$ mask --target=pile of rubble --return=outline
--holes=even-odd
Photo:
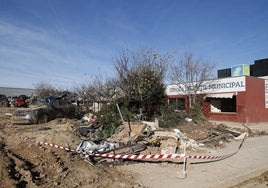
[[[111,152],[119,154],[136,154],[140,153],[174,154],[178,153],[186,147],[187,150],[196,150],[206,148],[210,148],[221,147],[227,142],[234,140],[242,139],[246,133],[246,130],[235,130],[228,127],[223,124],[218,125],[207,122],[200,125],[190,121],[185,121],[185,123],[180,125],[176,128],[172,129],[164,129],[159,127],[158,119],[153,122],[144,121],[136,122],[125,122],[117,128],[116,133],[106,140],[100,138],[96,138],[96,133],[102,130],[103,126],[96,121],[94,122],[88,123],[89,120],[85,120],[87,124],[79,127],[80,134],[86,138],[85,140],[80,143],[77,149],[78,153],[84,152],[89,153],[107,153]],[[92,158],[87,158],[94,163],[97,162]]]

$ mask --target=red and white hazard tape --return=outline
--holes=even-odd
[[[246,137],[246,135],[245,135],[239,147],[236,151],[232,153],[227,155],[215,156],[204,156],[196,155],[190,156],[192,155],[178,154],[148,154],[150,155],[144,154],[135,155],[125,154],[107,154],[89,153],[85,153],[83,152],[82,154],[91,156],[96,157],[108,158],[117,159],[130,159],[134,160],[145,159],[171,159],[180,158],[199,159],[212,159],[219,160],[224,159],[230,157],[238,152],[242,146],[243,143]],[[45,142],[41,142],[37,141],[35,142],[41,145],[45,145],[56,148],[61,149],[72,152],[75,152],[80,153],[75,150],[68,148],[70,147],[65,147],[55,144]]]
[[[151,155],[143,154],[136,155],[114,154],[97,154],[99,153],[94,154],[90,154],[91,156],[98,157],[106,158],[119,159],[134,159],[132,160],[139,159],[169,159],[182,158],[187,157],[185,158],[198,159],[223,159],[231,156],[235,154],[236,152],[231,154],[220,156],[204,156],[194,155],[194,156],[182,154],[149,154]]]
[[[59,145],[46,142],[38,141],[35,142],[41,145],[45,145],[56,148],[61,149],[72,152],[75,152],[75,150],[71,149],[68,147],[59,146]]]
[[[186,155],[182,154],[157,154],[147,155],[143,154],[139,155],[134,155],[116,154],[105,154],[91,153],[93,154],[86,153],[82,153],[85,154],[90,155],[90,156],[107,158],[120,159],[167,159],[182,158]],[[73,152],[78,152],[75,150],[71,149],[67,147],[65,147],[55,144],[49,143],[47,142],[37,141],[35,142],[41,145],[45,145],[59,149],[60,149]]]
[[[136,155],[126,154],[109,154],[87,153],[82,153],[95,157],[109,158],[116,159],[128,159],[132,160],[149,159],[166,159],[185,158],[183,157],[194,159],[222,159],[230,156],[234,154],[234,153],[232,154],[220,156],[202,156],[196,155],[190,156],[192,155],[185,156],[185,154],[143,154]],[[60,149],[72,152],[78,152],[75,150],[71,149],[67,147],[64,147],[59,145],[46,142],[41,142],[37,141],[35,142],[41,145],[45,145],[59,149]]]
[[[234,154],[236,153],[236,152],[231,154],[220,156],[201,156],[197,155],[191,156],[186,156],[187,158],[196,159],[223,159],[229,157]]]
[[[167,159],[182,158],[186,156],[183,154],[152,154],[148,155],[144,154],[135,155],[115,154],[92,154],[93,156],[98,157],[108,158],[119,159]]]

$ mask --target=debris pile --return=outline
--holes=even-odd
[[[233,130],[230,128],[229,128],[223,124],[220,124],[215,127],[207,130],[207,134],[205,137],[201,137],[197,139],[197,141],[202,143],[208,146],[218,146],[223,144],[226,142],[230,142],[232,138],[233,139],[237,137],[238,137],[244,133],[234,130]]]
[[[139,154],[137,153],[146,154],[178,154],[186,147],[187,150],[203,150],[203,148],[214,148],[223,146],[225,143],[235,139],[243,138],[245,130],[234,130],[222,124],[217,125],[207,122],[206,122],[201,125],[195,123],[191,121],[185,121],[185,123],[171,130],[160,128],[157,119],[153,122],[144,121],[136,122],[125,122],[120,126],[117,129],[113,135],[103,142],[103,138],[96,138],[96,133],[102,129],[102,126],[96,121],[90,124],[87,120],[87,125],[78,127],[81,135],[86,137],[87,139],[79,144],[77,151],[91,153],[107,153],[112,152],[118,154]],[[86,158],[94,163],[96,162],[91,158]],[[102,140],[102,142],[96,142],[96,140]]]

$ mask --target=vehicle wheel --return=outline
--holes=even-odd
[[[40,124],[47,123],[48,121],[48,116],[45,114],[41,114],[38,119],[37,123]]]
[[[1,101],[0,104],[1,107],[7,107],[8,105],[9,104],[5,101]]]

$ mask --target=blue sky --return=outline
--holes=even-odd
[[[98,76],[105,79],[115,75],[113,64],[123,49],[129,49],[135,51],[146,48],[156,49],[163,53],[176,51],[180,52],[191,51],[195,57],[201,57],[216,64],[215,75],[217,69],[227,68],[239,64],[253,64],[256,59],[268,58],[268,0],[135,0],[30,0],[0,0],[0,87],[11,87],[34,88],[34,84],[44,81],[63,89],[70,89]]]

